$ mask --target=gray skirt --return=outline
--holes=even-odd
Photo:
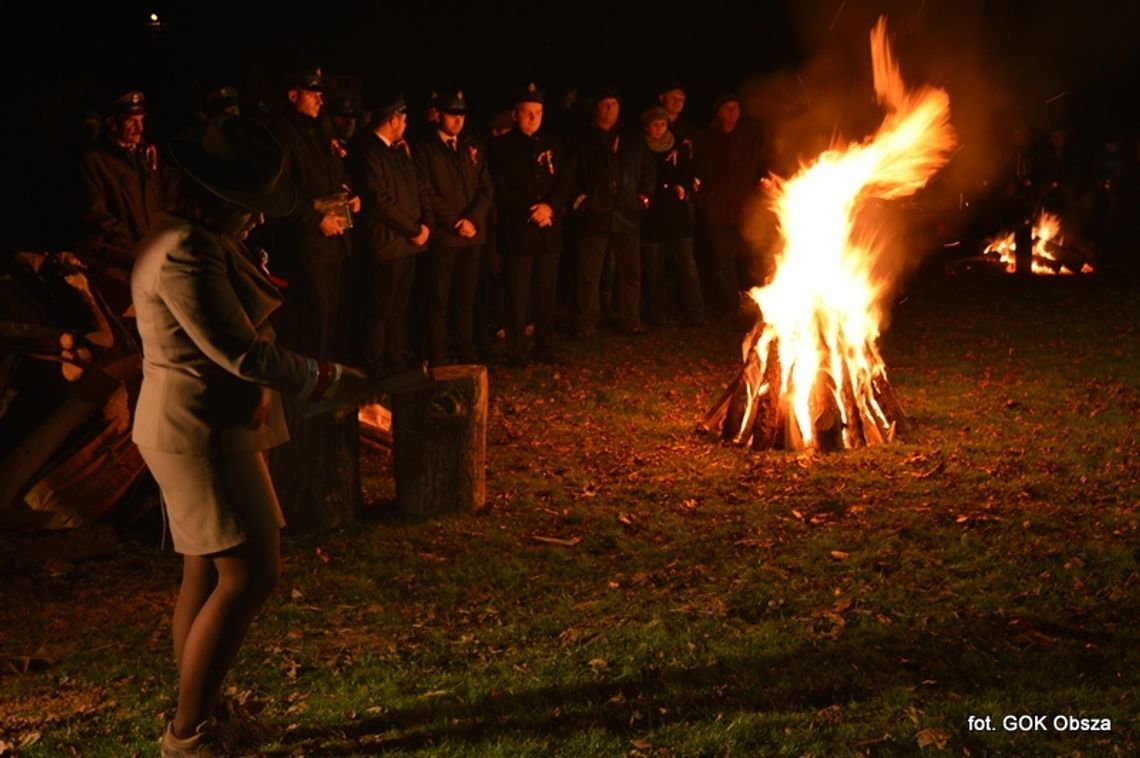
[[[285,523],[268,470],[265,454],[259,451],[232,452],[218,458],[165,452],[140,446],[140,453],[160,488],[176,553],[187,555],[209,555],[237,546],[251,539],[262,539],[283,527]]]

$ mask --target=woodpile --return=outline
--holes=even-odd
[[[19,253],[4,260],[0,274],[0,429],[0,524],[1,528],[39,529],[89,525],[104,516],[129,492],[146,468],[130,437],[132,408],[141,379],[141,354],[132,332],[91,286],[81,264],[69,253],[47,254]]]
[[[807,404],[812,441],[806,442],[795,410],[781,389],[783,375],[777,340],[767,344],[766,359],[762,364],[755,342],[747,352],[748,358],[717,401],[697,426],[699,432],[718,435],[725,441],[756,450],[802,450],[809,447],[830,451],[868,446],[892,441],[907,428],[908,422],[896,395],[882,370],[865,372],[863,376],[852,377],[845,365],[839,381],[821,370]],[[865,353],[878,357],[877,351],[869,344]]]

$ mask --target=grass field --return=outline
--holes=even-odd
[[[742,756],[763,755],[1140,755],[1140,538],[1140,284],[1114,275],[1022,279],[976,274],[923,276],[896,305],[882,346],[892,381],[916,428],[898,444],[831,455],[748,452],[693,433],[694,425],[734,373],[741,335],[727,324],[659,330],[634,340],[604,333],[592,343],[567,343],[565,366],[492,370],[487,510],[479,514],[412,522],[393,513],[390,457],[369,449],[365,463],[369,512],[358,526],[335,534],[286,538],[284,583],[256,623],[227,686],[274,733],[251,751],[269,755]],[[169,651],[169,620],[181,564],[150,535],[127,536],[115,557],[0,580],[0,745],[27,755],[152,755],[173,706],[175,675]],[[1054,716],[1109,720],[1111,731],[1058,730]],[[1044,731],[1006,731],[1002,719],[1023,714],[1046,716]],[[971,729],[971,717],[990,718],[991,730]]]

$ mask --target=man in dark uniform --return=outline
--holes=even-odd
[[[507,287],[508,309],[507,338],[509,361],[514,365],[524,365],[527,359],[524,338],[529,313],[533,313],[535,343],[532,357],[539,362],[553,362],[552,336],[557,292],[558,261],[562,244],[561,223],[571,188],[569,169],[560,139],[540,131],[543,117],[543,94],[533,83],[514,97],[514,129],[495,140],[491,165],[497,211],[496,243],[500,253]]]
[[[370,257],[372,271],[364,297],[368,313],[364,349],[369,375],[379,377],[405,370],[408,362],[404,353],[405,321],[414,277],[416,256],[426,249],[433,221],[429,187],[419,173],[403,138],[407,125],[406,106],[402,95],[391,95],[373,110],[373,128],[354,141],[349,158],[350,169],[354,184],[361,192],[361,211],[356,233],[361,254]]]
[[[82,185],[85,191],[85,208],[82,215],[84,230],[76,248],[80,256],[100,263],[99,268],[124,271],[124,282],[133,263],[134,245],[150,227],[167,200],[163,171],[155,146],[144,141],[145,98],[142,92],[130,91],[112,101],[105,123],[106,128],[96,143],[84,152],[80,161]]]
[[[333,100],[326,109],[329,119],[332,136],[339,144],[342,149],[346,151],[349,144],[357,132],[359,118],[361,114],[354,98],[347,96],[342,96]]]
[[[416,145],[415,161],[431,189],[431,206],[436,225],[428,260],[430,269],[430,296],[428,314],[428,359],[433,366],[444,363],[449,306],[453,315],[453,336],[459,363],[473,363],[477,361],[474,338],[474,307],[482,247],[487,242],[486,223],[492,200],[492,186],[484,147],[481,141],[462,132],[467,114],[467,105],[462,91],[442,93],[434,103],[439,113],[438,128],[434,134],[425,135]]]
[[[578,278],[579,336],[590,336],[595,330],[601,311],[599,290],[607,248],[611,250],[618,280],[617,313],[618,329],[625,334],[638,334],[644,331],[640,318],[640,218],[642,210],[648,206],[656,184],[656,168],[639,134],[626,134],[619,124],[620,98],[615,89],[607,87],[599,91],[593,99],[593,121],[575,142],[574,156],[575,200],[573,206],[582,216],[582,234],[579,246]]]
[[[318,119],[322,105],[323,79],[320,69],[300,73],[290,78],[288,92],[289,106],[271,128],[285,151],[286,171],[290,173],[298,192],[298,203],[292,214],[274,223],[270,231],[272,260],[270,264],[274,274],[286,280],[285,299],[279,323],[280,342],[290,348],[320,359],[342,358],[347,348],[348,297],[344,295],[348,285],[343,276],[351,249],[349,236],[345,233],[351,224],[351,214],[360,210],[360,200],[349,189],[340,152],[322,131]]]
[[[235,86],[227,84],[212,88],[203,99],[201,107],[195,115],[200,122],[205,122],[222,114],[235,115],[241,114],[238,92]]]

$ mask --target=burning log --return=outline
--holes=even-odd
[[[1028,238],[1031,250],[1027,258],[1032,274],[1085,274],[1094,272],[1094,257],[1086,247],[1065,238],[1062,233],[1060,216],[1041,210],[1032,224]],[[1017,241],[1014,233],[1006,231],[989,240],[980,259],[1004,264],[1008,273],[1017,273]]]
[[[780,392],[782,371],[778,341],[768,343],[766,363],[762,369],[755,346],[748,350],[748,360],[698,426],[699,431],[718,434],[723,440],[755,450],[802,450],[810,446],[828,452],[891,442],[908,424],[900,402],[883,372],[868,379],[858,395],[846,363],[841,363],[841,378],[838,384],[826,370],[820,370],[813,383],[805,423],[801,424],[793,404]],[[811,435],[806,437],[801,429],[806,425]]]

